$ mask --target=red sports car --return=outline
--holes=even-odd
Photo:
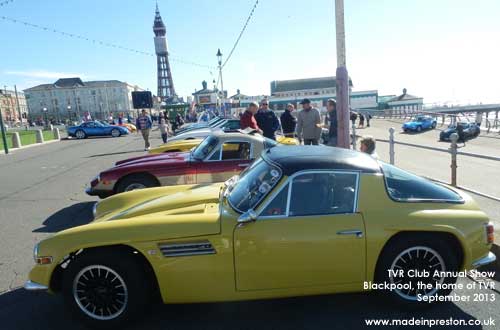
[[[114,167],[102,172],[90,182],[90,187],[85,190],[87,194],[103,198],[118,193],[150,187],[187,184],[220,182],[225,181],[234,175],[239,173],[251,163],[253,159],[259,156],[262,150],[276,146],[277,142],[258,135],[250,135],[237,132],[233,133],[217,132],[209,136],[190,152],[179,152],[148,155],[117,162]]]

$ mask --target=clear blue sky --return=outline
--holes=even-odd
[[[500,89],[497,81],[500,74],[500,18],[500,0],[421,0],[417,1],[385,0],[345,0],[348,69],[356,90],[378,89],[380,94],[399,94],[404,87],[411,94],[423,96],[426,102],[500,102]],[[254,16],[236,51],[224,71],[224,86],[232,95],[238,87],[245,95],[268,94],[270,80],[334,75],[336,67],[334,17],[334,0],[260,0]],[[1,48],[0,85],[27,87],[55,81],[59,76],[80,76],[86,80],[117,79],[156,91],[156,58],[106,47],[9,22],[0,19],[0,42]],[[203,78],[210,84],[216,72],[176,62],[177,58],[216,66],[216,51],[219,46],[224,55],[228,54],[253,4],[254,0],[158,0],[159,7],[167,29],[174,83],[178,94],[185,96],[200,88]],[[1,15],[154,53],[152,26],[156,1],[148,0],[43,0],[16,0],[0,8]]]

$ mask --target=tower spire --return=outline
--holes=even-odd
[[[166,36],[166,28],[161,17],[157,1],[154,22],[153,26],[155,49],[157,57],[158,95],[162,102],[172,102],[176,97],[168,56],[168,46]]]

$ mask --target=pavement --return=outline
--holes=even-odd
[[[21,288],[33,264],[32,250],[35,243],[60,230],[87,223],[91,218],[92,204],[98,199],[84,194],[85,185],[100,171],[111,166],[119,160],[144,154],[141,136],[133,134],[125,137],[76,140],[65,140],[0,156],[0,260],[0,329],[81,329],[80,325],[74,322],[66,312],[60,297],[41,293],[28,292]],[[246,302],[156,306],[139,325],[130,328],[165,329],[322,329],[330,328],[347,329],[365,329],[364,320],[368,318],[422,318],[482,320],[493,316],[500,323],[500,283],[496,277],[496,290],[486,290],[496,300],[491,302],[461,302],[440,304],[434,308],[417,312],[406,312],[387,304],[381,304],[377,294],[348,294]],[[402,150],[398,150],[398,164],[411,165],[418,169],[419,163],[424,163],[423,169],[436,166],[445,166],[445,162],[429,163],[424,151],[413,151],[408,154],[412,160],[407,163],[402,161]],[[474,196],[481,207],[492,217],[500,220],[499,203],[479,196]],[[153,130],[152,146],[161,144],[159,133]],[[384,130],[382,123],[377,122],[375,128],[365,131],[371,134]],[[467,329],[498,329],[498,326],[463,327]],[[476,289],[465,292],[468,296],[485,291]],[[465,284],[473,282],[468,278],[459,280]],[[381,143],[379,151],[382,157],[384,151]],[[488,148],[479,143],[477,147]],[[477,173],[466,175],[477,177]]]

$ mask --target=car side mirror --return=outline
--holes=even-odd
[[[257,216],[256,212],[252,209],[250,209],[242,214],[238,219],[238,223],[247,223],[251,222],[256,221],[257,217]]]

